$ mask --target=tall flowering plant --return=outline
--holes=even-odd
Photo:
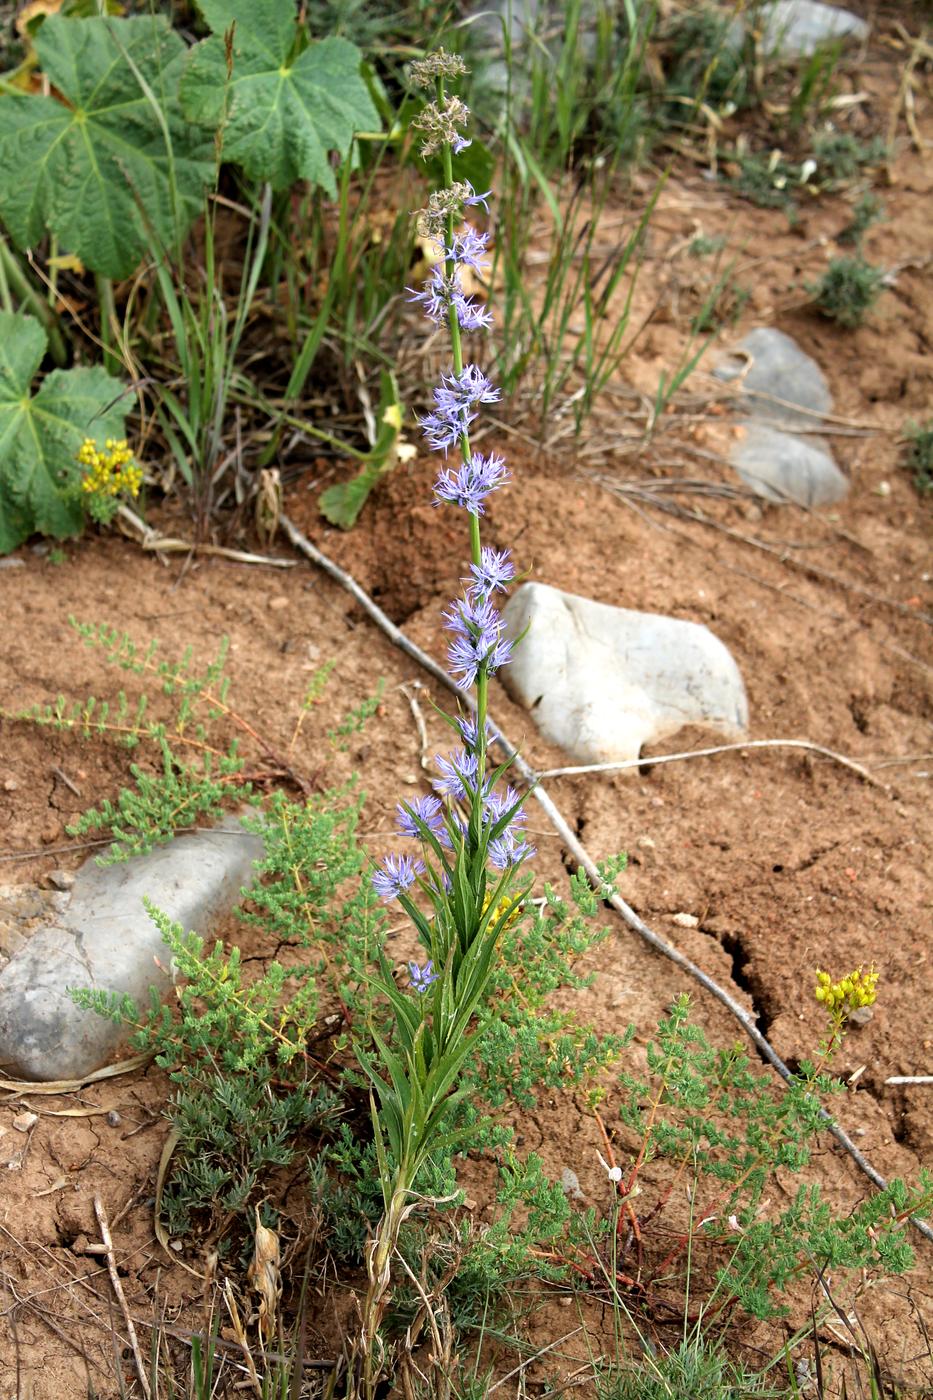
[[[372,1085],[372,1111],[385,1208],[367,1257],[369,1281],[357,1343],[362,1393],[371,1397],[381,1363],[379,1327],[389,1288],[392,1256],[403,1222],[412,1209],[415,1180],[432,1153],[453,1148],[462,1140],[454,1111],[464,1092],[457,1083],[465,1061],[479,1046],[475,1015],[487,995],[498,940],[531,887],[519,873],[533,852],[524,835],[523,797],[504,781],[508,762],[488,772],[489,723],[487,719],[489,678],[510,661],[511,650],[495,600],[516,575],[510,554],[482,544],[481,523],[488,497],[510,478],[502,457],[472,451],[469,432],[482,405],[498,401],[500,394],[479,365],[464,360],[463,333],[487,329],[493,320],[487,309],[463,289],[462,270],[483,271],[488,235],[463,219],[468,210],[486,209],[489,196],[453,179],[453,156],[470,143],[463,132],[470,113],[460,99],[447,93],[447,82],[466,71],[460,59],[442,51],[413,66],[413,81],[434,91],[418,120],[425,158],[440,152],[445,179],[420,215],[421,231],[434,242],[440,256],[425,286],[410,293],[432,323],[449,329],[452,364],[433,391],[433,408],[420,422],[428,444],[446,458],[434,485],[435,504],[462,509],[468,525],[471,562],[461,591],[442,616],[450,634],[447,662],[467,702],[458,717],[446,716],[459,741],[450,753],[436,757],[435,793],[398,805],[397,834],[416,844],[416,851],[387,855],[371,879],[385,902],[397,901],[410,917],[423,950],[422,960],[411,962],[406,986],[397,985],[388,962],[382,962],[377,984],[391,1004],[395,1029],[391,1043],[373,1031],[373,1049],[356,1046],[356,1054]]]

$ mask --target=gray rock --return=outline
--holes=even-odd
[[[714,370],[716,377],[727,382],[741,377],[742,392],[739,401],[742,410],[750,417],[812,428],[819,428],[819,416],[832,411],[832,400],[828,385],[819,365],[787,334],[769,327],[758,327],[749,332],[738,345]]]
[[[474,83],[480,94],[492,100],[494,106],[501,106],[501,101],[509,92],[513,103],[524,101],[530,91],[528,70],[533,57],[537,63],[546,54],[556,67],[563,47],[567,9],[551,0],[490,0],[466,17],[478,52]],[[598,7],[594,0],[582,0],[576,37],[579,51],[586,63],[592,63],[595,56],[597,39]],[[511,62],[507,61],[506,53],[511,53]]]
[[[821,417],[832,410],[831,392],[819,365],[787,335],[770,327],[758,327],[749,332],[734,350],[713,370],[717,377],[728,382],[741,377],[742,391],[737,401],[747,417],[741,421],[745,431],[730,449],[730,460],[742,480],[760,497],[773,503],[795,503],[808,508],[835,504],[848,493],[848,483],[823,440],[798,432],[802,429],[812,433],[821,427]]]
[[[105,868],[89,863],[79,871],[68,903],[59,915],[33,933],[0,973],[0,1067],[24,1079],[51,1080],[79,1077],[104,1065],[124,1038],[122,1028],[91,1012],[80,1010],[67,994],[70,987],[112,990],[146,1004],[151,986],[167,992],[172,979],[161,965],[167,954],[158,930],[141,903],[146,896],[174,921],[205,934],[211,923],[237,901],[241,888],[251,880],[253,861],[262,857],[262,841],[244,831],[238,822],[228,821],[222,827],[179,837],[148,855]]]
[[[38,927],[47,922],[67,904],[67,896],[57,891],[42,889],[30,884],[0,886],[0,969],[25,945],[29,937]]]
[[[844,8],[814,0],[774,0],[746,19],[736,19],[730,28],[727,41],[736,46],[742,43],[750,24],[759,36],[760,49],[765,55],[791,59],[810,56],[820,47],[841,39],[864,40],[869,32],[869,26],[860,18]]]
[[[639,613],[599,603],[538,583],[525,583],[511,597],[504,611],[507,632],[513,640],[528,629],[502,679],[513,698],[531,712],[541,733],[580,762],[608,762],[638,759],[643,745],[663,739],[689,724],[703,725],[734,739],[744,735],[748,720],[747,701],[741,675],[728,649],[704,626],[659,615]]]
[[[848,491],[848,482],[822,440],[796,435],[747,420],[744,424],[745,435],[731,449],[731,461],[742,480],[760,497],[774,503],[784,504],[792,502],[807,508],[831,505],[843,499]]]

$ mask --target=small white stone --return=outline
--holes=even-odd
[[[672,917],[672,922],[676,925],[683,928],[696,928],[699,924],[699,919],[694,915],[684,912],[677,912]]]
[[[75,875],[71,872],[60,869],[54,869],[45,875],[43,882],[46,886],[63,892],[71,889],[75,882]]]
[[[561,1179],[561,1187],[565,1194],[571,1199],[582,1202],[585,1198],[580,1186],[579,1179],[575,1171],[568,1167],[565,1167],[562,1172]]]
[[[22,1133],[29,1132],[38,1120],[38,1114],[34,1112],[26,1111],[13,1118],[12,1123],[13,1128]]]

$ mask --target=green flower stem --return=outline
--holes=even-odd
[[[115,352],[116,337],[118,324],[117,320],[113,284],[112,279],[99,274],[96,278],[100,317],[100,329],[104,366],[110,374],[119,373],[123,367],[119,357]]]
[[[476,682],[477,696],[477,745],[478,773],[482,775],[485,763],[485,740],[488,705],[488,671],[485,662],[479,669]],[[454,375],[460,376],[464,366],[461,332],[455,308],[448,309]],[[475,566],[481,563],[481,533],[478,513],[469,513],[471,558]],[[453,184],[452,148],[448,141],[442,146],[442,156],[444,187],[449,190]],[[454,235],[454,209],[449,209],[446,218],[447,247],[452,247]],[[461,433],[461,452],[465,463],[472,459],[468,432]],[[443,76],[438,76],[436,86],[438,106],[443,108],[446,98]],[[446,275],[452,280],[456,271],[456,261],[450,256],[446,261]]]

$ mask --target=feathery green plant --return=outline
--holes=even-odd
[[[813,303],[822,314],[846,329],[853,329],[862,325],[878,298],[885,284],[885,271],[868,262],[860,252],[853,256],[832,259],[818,282],[805,284],[812,297]]]

